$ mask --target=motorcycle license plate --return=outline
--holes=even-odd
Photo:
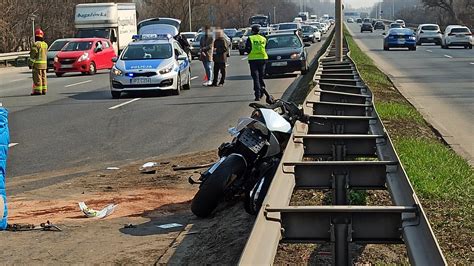
[[[249,149],[256,154],[258,154],[265,145],[266,141],[253,130],[247,129],[242,132],[239,136],[239,141]]]
[[[146,84],[150,84],[151,82],[151,78],[133,78],[135,79],[131,79],[131,83],[137,85]]]

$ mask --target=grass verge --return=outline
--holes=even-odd
[[[376,67],[372,59],[360,49],[348,31],[346,29],[344,34],[350,50],[350,55],[356,65],[363,80],[370,88],[374,95],[374,101],[376,109],[386,128],[394,142],[395,148],[415,190],[425,209],[432,227],[449,264],[468,264],[473,263],[473,245],[474,219],[473,215],[474,197],[474,185],[473,170],[468,163],[441,140],[422,116],[398,91],[388,77]]]

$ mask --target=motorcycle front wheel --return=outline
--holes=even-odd
[[[246,162],[244,158],[235,154],[231,154],[218,166],[210,176],[206,178],[201,185],[199,190],[194,197],[191,204],[191,210],[196,216],[204,218],[209,216],[217,206],[221,198],[223,197],[226,190],[235,180],[241,177],[245,172],[246,166]]]

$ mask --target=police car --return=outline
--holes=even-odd
[[[161,90],[159,91],[171,90],[174,95],[180,94],[181,89],[190,89],[191,85],[190,60],[177,41],[169,34],[162,35],[156,34],[144,34],[134,36],[135,41],[130,43],[127,48],[123,50],[119,57],[114,59],[115,64],[110,73],[110,83],[111,93],[113,98],[119,98],[122,92],[133,91],[140,91]]]

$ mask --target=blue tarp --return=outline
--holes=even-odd
[[[0,230],[4,230],[7,225],[7,217],[8,215],[6,201],[6,192],[5,185],[6,169],[8,150],[9,140],[8,117],[8,111],[4,108],[0,106],[0,195],[3,199],[3,207],[1,204],[0,207],[4,209],[3,217],[0,216]]]

